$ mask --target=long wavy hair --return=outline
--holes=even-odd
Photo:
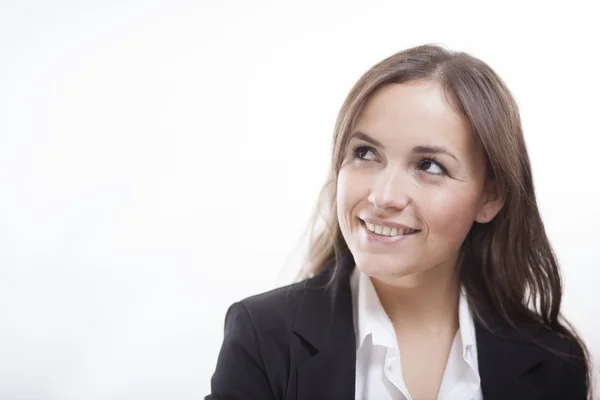
[[[340,229],[336,211],[336,195],[337,179],[354,125],[366,103],[377,90],[387,84],[414,81],[429,81],[439,85],[450,105],[465,119],[471,131],[483,146],[487,157],[488,178],[494,179],[505,200],[503,208],[491,222],[483,224],[474,223],[461,247],[459,261],[460,279],[475,318],[488,329],[486,315],[498,315],[516,330],[526,335],[525,326],[536,326],[554,332],[579,346],[582,350],[589,388],[591,394],[591,368],[587,348],[573,328],[560,314],[563,287],[557,260],[545,231],[536,200],[530,163],[523,135],[518,106],[504,82],[487,64],[469,54],[451,51],[436,45],[423,45],[397,53],[378,63],[365,73],[354,86],[342,105],[334,130],[332,160],[328,178],[322,190],[312,219],[307,262],[297,279],[304,279],[333,267],[333,277],[344,261],[352,257]]]

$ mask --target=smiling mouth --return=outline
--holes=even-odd
[[[360,219],[362,225],[368,230],[373,233],[380,236],[389,237],[393,237],[406,236],[414,234],[420,232],[420,230],[413,229],[409,228],[404,229],[368,223]]]

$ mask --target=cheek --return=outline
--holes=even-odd
[[[346,219],[344,216],[349,212],[348,208],[351,207],[353,197],[355,197],[353,191],[353,187],[354,186],[350,185],[351,179],[347,171],[343,169],[338,173],[336,192],[337,212],[339,221],[342,226],[342,230]]]
[[[349,212],[351,207],[353,207],[361,200],[361,189],[362,185],[359,181],[357,174],[353,174],[350,169],[342,169],[338,175],[336,193],[336,198],[339,212],[344,213]]]
[[[365,178],[361,178],[361,174],[351,168],[342,168],[338,175],[336,191],[337,212],[338,222],[344,236],[350,233],[354,224],[352,218],[357,216],[353,214],[361,203],[366,200],[367,196],[365,189]]]
[[[435,238],[439,238],[445,241],[450,241],[454,245],[460,245],[466,236],[474,221],[477,207],[477,200],[476,196],[470,195],[457,196],[455,192],[454,195],[450,195],[439,198],[427,204],[422,214],[430,230],[430,235]]]

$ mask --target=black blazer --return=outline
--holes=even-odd
[[[271,399],[300,400],[349,400],[355,398],[356,341],[354,332],[352,302],[349,278],[352,267],[343,267],[334,275],[332,285],[326,289],[326,284],[331,276],[331,268],[311,279],[245,299],[232,305],[226,313],[224,338],[211,384],[211,393],[204,400],[267,400]],[[582,361],[568,362],[537,345],[519,341],[517,333],[499,321],[494,327],[505,336],[518,341],[499,339],[476,322],[475,326],[479,369],[484,400],[535,400],[549,399],[586,400],[586,370]],[[538,338],[548,347],[570,354],[581,354],[580,348],[549,332]]]

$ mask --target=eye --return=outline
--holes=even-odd
[[[369,161],[373,161],[375,160],[375,156],[374,149],[368,146],[357,146],[352,149],[352,151],[353,157],[360,160]]]
[[[434,160],[429,158],[425,158],[420,161],[418,165],[419,169],[429,174],[434,175],[447,175],[447,169],[441,164]]]

